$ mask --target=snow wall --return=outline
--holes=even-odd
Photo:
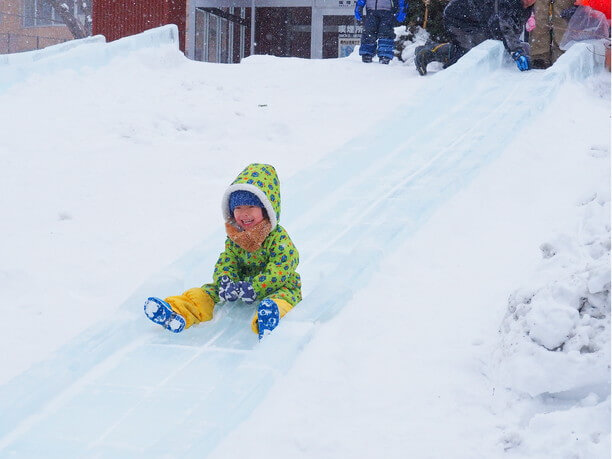
[[[172,24],[146,31],[140,34],[123,38],[106,44],[106,38],[101,35],[70,41],[38,50],[20,53],[0,55],[0,92],[5,90],[14,84],[22,82],[35,75],[42,77],[54,72],[71,70],[78,71],[87,68],[97,68],[106,65],[116,56],[123,56],[133,51],[145,48],[165,46],[172,46],[178,50],[178,27]]]

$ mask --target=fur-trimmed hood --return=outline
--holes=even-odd
[[[273,230],[278,225],[280,217],[281,200],[280,193],[280,182],[277,174],[273,166],[265,164],[252,163],[246,167],[226,190],[222,198],[222,211],[225,222],[229,222],[234,219],[229,208],[229,197],[232,192],[238,190],[246,190],[256,195],[262,202],[268,215]]]

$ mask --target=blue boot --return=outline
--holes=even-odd
[[[277,304],[273,300],[265,299],[259,305],[257,310],[258,318],[258,323],[259,339],[261,340],[265,336],[271,333],[272,330],[277,327],[280,319],[280,313]]]
[[[181,332],[186,327],[185,319],[181,316],[173,311],[171,307],[167,302],[155,297],[149,297],[144,305],[144,312],[149,319],[154,322],[161,325],[168,330],[177,333]]]

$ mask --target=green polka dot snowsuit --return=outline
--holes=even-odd
[[[213,282],[202,287],[215,301],[219,303],[218,288],[219,278],[224,275],[228,275],[232,281],[249,281],[256,292],[258,301],[268,298],[281,298],[294,306],[302,299],[300,275],[296,271],[299,261],[299,253],[284,228],[277,223],[280,217],[280,183],[274,167],[264,164],[250,164],[239,175],[226,191],[222,200],[222,209],[225,220],[229,221],[232,217],[229,210],[229,197],[232,192],[238,190],[246,190],[255,194],[264,205],[273,228],[258,250],[251,253],[242,248],[228,237],[225,242],[225,249],[220,255],[214,269]]]

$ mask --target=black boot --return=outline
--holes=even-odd
[[[390,63],[391,59],[387,57],[379,57],[379,63],[382,64],[386,64],[388,65]]]
[[[543,59],[533,58],[532,60],[531,67],[534,69],[546,69],[550,67],[551,66],[550,62],[545,59]]]
[[[362,60],[362,62],[367,63],[372,63],[373,59],[373,57],[374,56],[365,54],[361,56]]]
[[[450,59],[450,55],[451,47],[450,43],[437,43],[433,42],[422,46],[420,46],[415,49],[415,60],[414,60],[417,70],[421,76],[427,74],[427,65],[433,61],[440,62],[446,65]]]

